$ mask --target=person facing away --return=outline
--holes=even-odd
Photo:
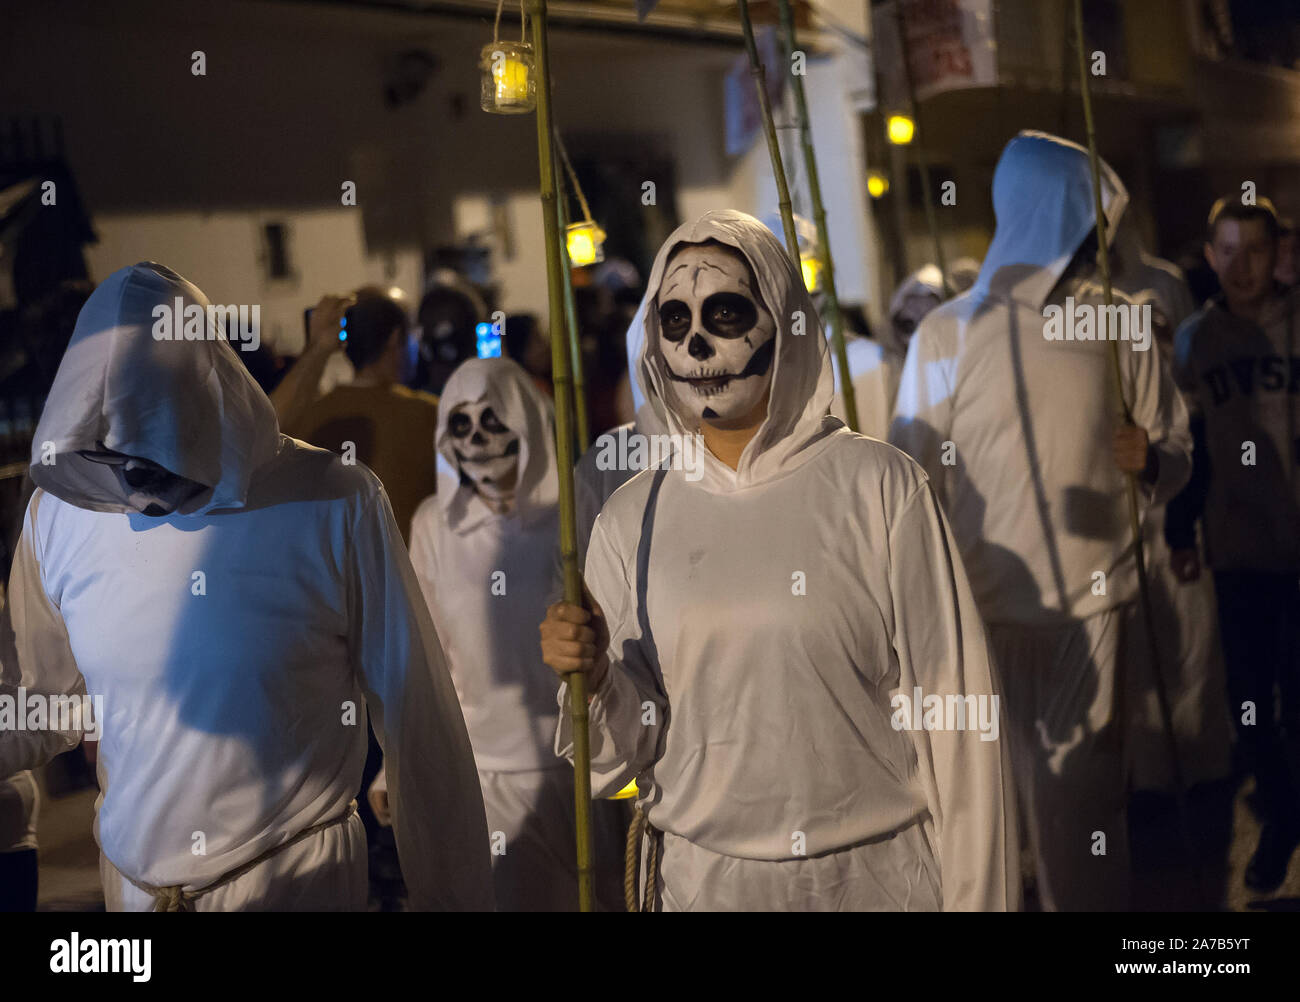
[[[558,489],[552,406],[523,369],[510,359],[474,359],[461,363],[444,385],[436,447],[441,480],[439,492],[421,503],[412,525],[411,558],[446,653],[475,755],[493,846],[492,859],[497,908],[510,911],[575,910],[578,904],[572,767],[552,750],[558,714],[555,680],[541,663],[534,633],[551,597],[555,551],[559,535]],[[604,910],[621,909],[624,818],[617,804],[599,799],[593,803],[597,899]]]
[[[415,908],[492,908],[484,813],[470,746],[446,664],[384,491],[370,471],[279,433],[272,407],[209,318],[202,340],[164,340],[150,333],[161,309],[207,310],[203,292],[163,265],[148,262],[118,270],[99,286],[82,311],[38,426],[30,472],[35,483],[10,581],[10,607],[21,686],[41,699],[100,695],[96,837],[109,910],[364,910],[367,890],[365,836],[352,804],[365,757],[366,709],[390,762],[399,848]],[[82,733],[65,729],[0,732],[0,776],[31,767],[76,744]]]
[[[653,895],[662,910],[996,910],[1017,907],[1019,888],[1011,779],[999,728],[998,691],[977,611],[942,514],[922,470],[898,450],[848,430],[827,412],[834,391],[828,352],[799,272],[770,230],[743,212],[714,211],[678,228],[660,248],[636,322],[645,331],[636,373],[644,396],[672,433],[704,437],[699,479],[667,466],[645,470],[616,491],[595,520],[584,570],[592,609],[556,602],[541,625],[543,656],[554,671],[589,675],[593,792],[606,796],[636,778],[640,806],[662,841]],[[929,728],[910,709],[926,697],[970,711]],[[561,716],[555,749],[573,754],[568,719]]]
[[[1296,774],[1300,744],[1300,652],[1295,634],[1300,617],[1300,480],[1297,476],[1300,382],[1297,331],[1300,326],[1300,288],[1284,288],[1274,280],[1279,221],[1267,198],[1248,206],[1231,196],[1217,201],[1211,211],[1204,253],[1223,290],[1181,326],[1175,336],[1175,375],[1194,403],[1197,440],[1195,473],[1186,490],[1169,507],[1165,530],[1174,571],[1185,582],[1201,575],[1195,524],[1201,519],[1207,562],[1213,574],[1228,681],[1229,709],[1245,764],[1256,780],[1255,805],[1262,822],[1259,841],[1243,877],[1248,888],[1264,892],[1280,886],[1300,837],[1300,783]]]
[[[437,397],[401,385],[407,350],[408,321],[403,307],[381,289],[359,289],[351,306],[344,299],[328,299],[313,312],[311,340],[306,351],[312,361],[323,351],[337,350],[340,318],[345,315],[347,339],[342,346],[356,373],[351,382],[334,388],[285,423],[290,434],[344,456],[345,462],[363,462],[383,483],[404,539],[409,539],[410,521],[420,501],[435,490],[436,470],[427,448],[437,424]]]
[[[1137,591],[1125,476],[1134,474],[1143,506],[1161,505],[1186,482],[1191,451],[1185,408],[1154,347],[1152,330],[1138,322],[1117,346],[1122,379],[1135,424],[1120,423],[1106,332],[1122,333],[1100,310],[1105,298],[1096,282],[1094,201],[1087,150],[1051,135],[1025,131],[1008,142],[992,181],[997,228],[974,287],[926,315],[909,345],[889,439],[926,468],[944,504],[998,661],[1012,723],[1013,763],[1036,868],[1038,900],[1046,910],[1114,909],[1127,907],[1126,795],[1121,721],[1116,720],[1116,681],[1125,647],[1123,628]],[[1115,172],[1102,163],[1103,202],[1111,235],[1127,204],[1127,194]]]

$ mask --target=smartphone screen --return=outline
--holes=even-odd
[[[477,354],[479,358],[501,358],[501,336],[494,331],[494,324],[482,322],[476,325],[476,340]]]
[[[314,307],[304,309],[304,343],[310,342],[311,332],[311,318],[314,312]],[[339,342],[346,342],[347,338],[347,320],[346,313],[340,322]]]

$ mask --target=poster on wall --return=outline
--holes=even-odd
[[[892,0],[873,9],[873,36],[881,83],[882,100],[888,108],[906,105],[906,83],[901,71],[902,49],[899,42],[897,7],[901,3],[903,28],[906,32],[909,68],[918,100],[953,89],[997,86],[996,40],[991,0]]]

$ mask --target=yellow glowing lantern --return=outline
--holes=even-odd
[[[887,132],[889,141],[896,145],[909,145],[914,137],[915,123],[909,116],[895,114],[889,117],[887,123]]]
[[[620,792],[607,799],[616,800],[631,799],[636,797],[638,793],[638,789],[635,780],[631,780]]]
[[[581,267],[596,264],[604,260],[603,243],[607,235],[600,227],[589,219],[571,224],[566,227],[566,247],[571,267]]]
[[[868,192],[872,198],[880,198],[889,191],[889,179],[883,174],[876,171],[870,171],[867,176],[867,188]]]
[[[810,255],[801,257],[801,268],[803,280],[808,293],[815,293],[821,290],[822,282],[823,263],[818,257]]]
[[[481,106],[484,111],[501,114],[523,114],[534,110],[536,103],[536,85],[532,44],[525,42],[494,41],[482,48],[480,62],[481,72]]]

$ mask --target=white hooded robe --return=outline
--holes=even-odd
[[[1127,872],[1123,743],[1115,725],[1116,677],[1137,585],[1124,476],[1115,465],[1111,443],[1117,406],[1108,345],[1100,340],[1048,340],[1044,311],[1055,286],[1095,225],[1088,154],[1077,145],[1042,133],[1022,132],[1005,148],[994,177],[995,236],[973,289],[928,313],[909,345],[890,438],[926,468],[943,502],[999,662],[1011,716],[1020,799],[1037,856],[1039,898],[1048,909],[1125,907]],[[1136,423],[1146,430],[1160,462],[1155,486],[1139,490],[1146,506],[1163,504],[1179,490],[1190,473],[1191,442],[1184,405],[1151,337],[1146,351],[1118,344],[1125,393]],[[1103,164],[1103,196],[1111,234],[1128,200],[1119,178]],[[1086,283],[1071,293],[1077,304],[1103,304],[1100,288]],[[1107,853],[1096,852],[1098,831],[1107,838]]]
[[[149,910],[153,898],[125,881],[198,890],[315,825],[344,817],[359,785],[367,747],[365,707],[389,759],[398,845],[414,908],[490,909],[492,904],[484,813],[466,731],[437,639],[382,487],[369,471],[278,433],[272,406],[226,343],[201,319],[192,330],[201,340],[159,339],[156,308],[207,308],[204,294],[170,269],[147,263],[117,271],[99,286],[82,311],[35,435],[31,476],[39,488],[31,499],[11,577],[10,600],[22,685],[41,694],[102,694],[105,711],[98,754],[99,796],[95,829],[109,910]],[[198,910],[360,909],[367,903],[365,831],[354,814],[280,853],[196,902]],[[101,442],[110,450],[146,458],[205,487],[170,516],[150,517],[130,509],[111,469],[77,455]],[[79,733],[0,733],[0,776],[34,765],[78,741]]]
[[[608,619],[610,669],[594,692],[590,710],[593,794],[608,795],[636,777],[640,805],[665,838],[656,891],[663,910],[994,910],[1016,907],[1019,890],[1011,783],[1002,740],[983,740],[977,730],[898,730],[890,694],[997,694],[981,624],[944,518],[919,466],[885,444],[850,432],[826,412],[834,391],[827,347],[815,330],[803,338],[790,334],[790,315],[813,309],[798,272],[767,228],[738,211],[714,211],[676,230],[660,250],[635,324],[644,326],[644,347],[636,369],[643,393],[670,431],[693,433],[665,401],[655,300],[668,255],[678,243],[717,239],[747,255],[778,330],[768,417],[733,471],[703,450],[703,479],[691,483],[682,470],[645,470],[613,494],[596,520],[586,562],[586,582]],[[556,750],[572,754],[567,720],[561,717]]]
[[[497,906],[500,911],[575,910],[578,902],[572,766],[554,754],[553,739],[557,724],[555,675],[541,660],[537,630],[552,597],[554,557],[558,539],[558,494],[552,406],[518,365],[508,359],[470,359],[454,370],[441,395],[437,433],[439,490],[420,505],[412,522],[411,557],[444,648],[472,743],[487,814]],[[447,423],[458,404],[489,400],[498,418],[520,438],[518,477],[513,510],[504,516],[492,511],[470,484],[462,483]],[[603,910],[622,910],[623,812],[616,803],[593,802],[597,898]]]

